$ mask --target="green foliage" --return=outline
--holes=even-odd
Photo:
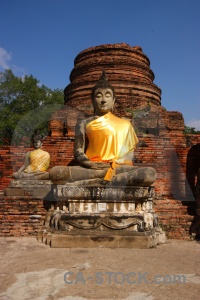
[[[53,112],[63,105],[63,90],[55,89],[57,90],[52,90],[43,85],[40,87],[39,81],[31,75],[27,75],[23,78],[17,77],[13,74],[11,70],[7,70],[0,74],[0,145],[16,145],[20,144],[22,140],[30,141],[30,138],[35,131],[39,131],[44,136],[48,134],[48,122]]]
[[[126,109],[127,112],[132,114],[133,117],[134,115],[134,111],[133,110],[128,108],[129,109]]]
[[[184,130],[184,134],[200,134],[200,131],[195,129],[194,127],[185,126]]]

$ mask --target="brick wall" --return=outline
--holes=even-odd
[[[190,202],[177,200],[163,199],[161,200],[155,200],[154,203],[154,208],[156,212],[159,217],[159,223],[161,227],[165,232],[168,238],[187,239],[189,240],[191,237],[191,226],[194,220],[195,210],[195,203],[194,201]]]
[[[43,200],[41,199],[31,197],[9,197],[2,194],[0,197],[0,236],[36,236],[39,230],[43,226],[44,222],[46,211]],[[192,222],[194,218],[195,210],[195,206],[194,202],[189,203],[187,202],[183,202],[179,200],[162,199],[160,200],[154,200],[154,208],[159,217],[159,223],[165,232],[168,238],[190,239],[190,229]]]
[[[159,217],[159,222],[170,238],[180,238],[189,239],[189,230],[195,215],[195,205],[194,198],[187,180],[187,176],[190,180],[192,173],[194,183],[196,177],[197,163],[200,163],[199,154],[200,156],[200,136],[195,135],[185,136],[176,134],[169,136],[156,136],[148,134],[139,136],[140,146],[135,150],[136,163],[140,164],[140,162],[147,165],[152,166],[157,170],[158,176],[155,185],[156,197],[154,207]],[[43,205],[42,199],[36,199],[25,197],[3,197],[2,193],[0,197],[1,205],[0,215],[1,229],[1,235],[5,236],[32,235],[36,235],[38,230],[42,225],[46,211]],[[11,174],[18,169],[24,162],[25,153],[31,149],[21,146],[19,147],[1,147],[0,152],[0,170],[1,174],[0,189],[2,190],[7,187],[11,178]],[[43,149],[49,152],[51,157],[51,163],[50,168],[56,165],[67,165],[73,158],[73,147],[74,141],[73,137],[47,137],[43,144]],[[33,217],[35,215],[41,215],[39,219]]]
[[[46,211],[43,205],[43,200],[34,198],[24,197],[3,197],[3,193],[0,197],[0,236],[28,236],[37,235],[37,233],[43,224],[46,215]]]

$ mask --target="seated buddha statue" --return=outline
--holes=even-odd
[[[99,185],[125,186],[129,185],[133,186],[150,186],[156,179],[156,170],[150,167],[139,167],[133,165],[134,150],[139,142],[132,125],[128,120],[117,117],[113,114],[113,110],[115,102],[115,93],[114,89],[107,79],[105,72],[103,71],[99,80],[92,90],[92,101],[94,108],[94,115],[78,122],[75,129],[75,136],[74,157],[80,166],[56,166],[51,169],[49,174],[51,181],[55,184],[80,185],[90,185],[101,184]]]
[[[16,172],[13,173],[12,177],[15,179],[25,178],[26,179],[36,179],[40,180],[45,179],[49,179],[49,174],[50,173],[46,172],[49,167],[50,163],[50,157],[49,153],[41,149],[42,147],[42,137],[38,135],[35,135],[33,139],[34,150],[30,151],[26,153],[24,165]]]

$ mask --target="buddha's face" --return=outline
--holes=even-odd
[[[34,148],[37,149],[41,148],[42,146],[42,142],[39,140],[35,140],[34,143]]]
[[[113,94],[113,91],[109,88],[99,88],[95,90],[93,102],[95,110],[95,112],[98,116],[98,114],[102,115],[108,113],[108,112],[113,110],[114,105],[115,101]]]

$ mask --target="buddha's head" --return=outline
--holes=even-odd
[[[41,148],[42,146],[42,141],[43,137],[40,135],[35,135],[32,140],[33,142],[34,148],[37,149]]]
[[[114,89],[110,83],[108,81],[104,70],[103,70],[100,78],[96,85],[93,87],[92,92],[92,100],[94,108],[94,113],[98,115],[103,115],[109,112],[110,111],[112,112],[114,107],[115,99],[115,94]]]

